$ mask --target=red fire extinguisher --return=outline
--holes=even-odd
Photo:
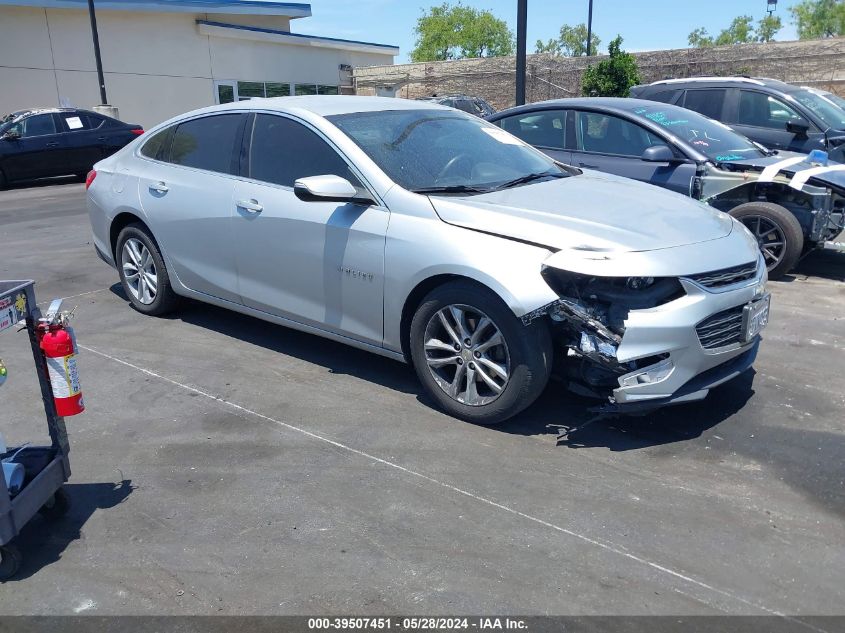
[[[66,319],[60,317],[57,321],[49,322],[42,322],[39,326],[40,347],[44,354],[54,398],[55,407],[58,415],[64,417],[75,415],[83,412],[85,408],[80,385],[76,359],[78,350],[74,333],[71,327],[66,324]]]

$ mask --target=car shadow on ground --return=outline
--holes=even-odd
[[[82,538],[82,528],[95,511],[108,509],[116,506],[129,496],[134,489],[130,480],[125,479],[117,483],[68,483],[62,486],[70,499],[70,508],[67,514],[55,520],[49,520],[37,515],[25,526],[14,542],[21,552],[23,559],[20,571],[11,579],[5,582],[21,581],[32,576],[42,569],[59,560],[69,544]]]
[[[502,432],[520,435],[558,435],[558,445],[573,448],[606,447],[613,451],[633,450],[692,439],[739,411],[753,394],[752,384],[754,373],[753,369],[713,391],[703,407],[701,403],[666,408],[641,416],[618,415],[610,416],[599,415],[589,410],[602,402],[577,396],[568,391],[563,383],[552,380],[540,399],[525,411],[505,423],[491,428]],[[341,343],[196,301],[184,300],[177,311],[165,318],[178,320],[199,327],[325,368],[329,373],[350,375],[403,393],[416,395],[418,401],[425,406],[437,410],[435,403],[423,390],[412,367]],[[129,303],[120,284],[114,284],[109,290]]]
[[[826,279],[837,281],[845,281],[845,254],[831,250],[817,250],[806,255],[791,272],[791,276],[799,276],[820,277]],[[843,239],[841,235],[839,239]]]
[[[706,401],[664,408],[642,415],[608,415],[589,411],[599,402],[562,393],[564,386],[553,382],[540,399],[525,412],[499,427],[502,431],[520,435],[553,434],[557,436],[557,445],[575,449],[603,447],[613,451],[627,451],[686,441],[699,437],[706,431],[720,424],[742,409],[754,393],[753,387],[754,369],[713,390]]]

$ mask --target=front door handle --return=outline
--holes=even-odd
[[[169,189],[164,182],[157,182],[148,186],[150,191],[163,194],[168,192]]]
[[[59,145],[59,143],[57,142],[49,142],[44,145],[49,148],[60,146]]]
[[[263,210],[263,206],[258,203],[254,198],[249,200],[241,200],[236,203],[238,208],[240,208],[252,213],[259,213]]]
[[[107,140],[107,137],[103,136],[99,137],[97,137],[98,142],[99,141],[104,142]]]

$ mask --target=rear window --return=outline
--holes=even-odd
[[[155,159],[161,159],[163,155],[163,151],[167,140],[172,132],[172,128],[167,128],[152,135],[143,145],[140,150],[140,153],[144,156]]]
[[[226,114],[195,119],[178,125],[174,134],[170,149],[170,163],[221,173],[236,174],[235,145],[240,139],[239,131],[243,118],[242,114]]]
[[[709,118],[718,120],[722,118],[723,106],[725,99],[726,91],[723,89],[700,89],[696,90],[687,90],[683,102],[683,107],[697,112]]]

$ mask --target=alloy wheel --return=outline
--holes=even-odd
[[[494,322],[485,313],[466,305],[449,305],[439,310],[429,319],[425,332],[425,356],[429,371],[441,389],[455,401],[472,406],[482,406],[494,401],[503,393],[510,377],[510,357],[504,337]]]
[[[125,243],[122,250],[121,262],[126,283],[134,298],[145,306],[154,303],[157,293],[158,281],[156,268],[154,260],[148,248],[139,240],[135,238],[130,238]]]
[[[768,218],[760,215],[748,215],[741,218],[742,223],[752,232],[764,257],[767,269],[771,270],[781,262],[786,254],[786,239],[783,231],[780,226]]]

